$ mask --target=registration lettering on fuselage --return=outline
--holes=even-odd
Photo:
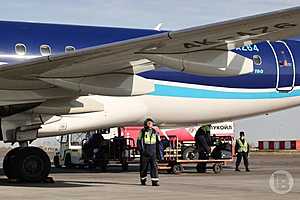
[[[247,31],[238,31],[234,33],[231,35],[225,36],[212,40],[206,38],[198,40],[193,41],[191,42],[187,42],[183,44],[185,49],[198,48],[203,46],[207,46],[221,44],[229,40],[235,40],[242,37],[249,36],[251,37],[263,34],[270,33],[277,31],[281,29],[286,29],[288,28],[297,26],[297,24],[287,23],[281,23],[270,26],[255,27]]]

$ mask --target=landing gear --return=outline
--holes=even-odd
[[[9,151],[6,155],[3,161],[3,169],[4,173],[8,178],[9,179],[14,179],[18,178],[16,177],[15,168],[14,170],[15,166],[16,155],[19,150],[22,147],[18,147]]]
[[[32,182],[40,182],[46,180],[49,174],[51,166],[50,160],[48,156],[42,149],[35,147],[18,147],[8,152],[4,159],[3,165],[3,169],[6,176],[10,179],[17,179],[21,181]]]

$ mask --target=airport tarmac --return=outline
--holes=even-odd
[[[71,170],[64,169],[52,170],[51,176],[57,181],[52,184],[35,184],[9,183],[0,171],[0,198],[12,200],[19,199],[41,200],[48,199],[54,200],[58,199],[69,200],[85,199],[89,200],[98,199],[115,199],[130,200],[141,199],[145,200],[150,199],[217,199],[236,199],[240,200],[255,199],[273,200],[280,199],[300,199],[300,154],[296,155],[263,155],[251,157],[251,167],[252,171],[248,173],[244,172],[234,172],[232,167],[226,168],[222,174],[215,174],[211,171],[206,174],[197,174],[193,168],[188,168],[186,172],[180,175],[161,174],[161,187],[146,186],[140,186],[138,176],[137,167],[131,167],[129,172],[120,172],[118,167],[114,167],[107,172],[92,172],[84,170],[75,169]],[[294,183],[292,190],[288,193],[283,195],[272,191],[269,182],[272,173],[277,170],[286,170],[292,175]],[[281,176],[278,183],[283,184],[276,191],[282,191],[288,182]]]

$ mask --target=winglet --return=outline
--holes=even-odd
[[[153,29],[157,31],[161,31],[161,28],[163,24],[164,23],[160,23]]]

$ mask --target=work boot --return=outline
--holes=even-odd
[[[240,172],[240,169],[236,168],[235,171]]]
[[[160,186],[158,181],[152,181],[152,186]]]
[[[141,181],[141,185],[146,186],[146,179],[142,180]]]

